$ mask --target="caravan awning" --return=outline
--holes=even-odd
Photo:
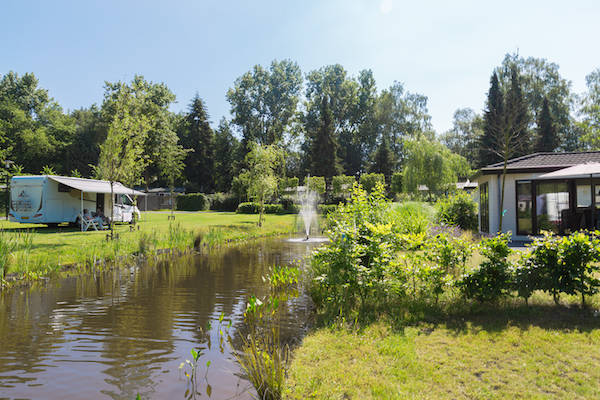
[[[48,178],[67,186],[87,193],[111,193],[111,187],[110,182],[101,180],[58,176],[48,176]],[[144,192],[137,191],[126,187],[122,184],[118,182],[113,182],[113,193],[118,194],[125,194],[137,196],[145,196]]]
[[[600,163],[594,162],[579,164],[566,168],[561,169],[553,172],[544,174],[538,177],[537,179],[568,179],[585,178],[596,177],[600,176]]]

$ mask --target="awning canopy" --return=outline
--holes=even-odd
[[[577,165],[541,175],[536,179],[565,179],[588,178],[597,176],[600,177],[600,163],[594,162],[578,164]]]
[[[80,178],[57,176],[48,176],[48,178],[65,185],[83,192],[92,193],[111,193],[111,186],[109,181]],[[113,182],[113,193],[118,194],[125,194],[137,196],[142,196],[146,195],[145,193],[128,188],[119,182]]]

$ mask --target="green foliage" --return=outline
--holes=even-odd
[[[338,157],[338,143],[336,138],[333,117],[328,96],[323,96],[320,109],[320,122],[318,128],[314,133],[310,132],[310,173],[316,176],[323,176],[329,179],[342,171]]]
[[[404,202],[397,206],[394,211],[395,212],[394,219],[398,225],[397,229],[399,233],[406,234],[425,234],[433,220],[431,207],[427,203],[419,202]]]
[[[260,204],[258,225],[261,226],[264,212],[264,205],[267,199],[274,194],[277,188],[277,178],[274,171],[283,163],[283,155],[280,149],[273,145],[268,145],[262,146],[253,142],[250,146],[250,151],[246,156],[246,163],[248,166],[248,170],[242,174],[247,185],[247,189],[248,197],[254,200]]]
[[[333,176],[332,181],[332,194],[334,198],[345,198],[349,196],[351,192],[353,186],[356,181],[355,176],[340,175],[336,175],[338,176]]]
[[[349,316],[355,309],[360,313],[379,303],[381,296],[385,297],[388,287],[387,280],[395,266],[395,234],[390,217],[390,207],[386,199],[383,185],[379,183],[370,195],[357,184],[353,190],[352,195],[347,204],[339,206],[336,212],[329,216],[330,229],[328,235],[330,242],[314,253],[311,272],[313,279],[311,289],[311,294],[321,312],[331,316]]]
[[[369,173],[367,174],[362,174],[360,177],[360,183],[363,188],[369,193],[376,187],[378,183],[385,185],[385,176],[381,173]]]
[[[210,201],[210,209],[217,211],[228,211],[232,212],[236,211],[239,204],[239,200],[238,197],[231,193],[216,193],[207,195]]]
[[[308,182],[305,182],[310,190],[312,190],[316,192],[320,195],[324,194],[326,190],[326,185],[325,178],[322,176],[309,176],[308,178]]]
[[[476,230],[478,225],[477,212],[477,205],[469,194],[464,192],[458,192],[458,193],[439,199],[436,203],[436,221],[443,224],[454,225],[466,230]]]
[[[442,233],[433,238],[427,244],[426,252],[428,259],[437,265],[439,265],[446,274],[457,277],[465,273],[466,271],[467,262],[473,253],[473,246],[469,240]]]
[[[299,178],[297,177],[285,177],[280,180],[280,187],[282,190],[287,189],[296,189],[299,185]]]
[[[402,192],[402,172],[394,172],[391,177],[390,192],[394,195]]]
[[[257,214],[261,211],[261,206],[259,203],[251,202],[245,202],[239,204],[236,210],[236,213],[241,214]],[[284,208],[282,204],[264,204],[264,214],[284,214],[290,212]]]
[[[337,210],[337,205],[333,204],[319,204],[317,207],[317,212],[322,215],[324,216],[328,216],[329,215]]]
[[[51,166],[45,165],[40,172],[41,175],[56,175],[56,172]]]
[[[210,207],[210,202],[208,196],[202,193],[190,193],[186,194],[181,194],[176,197],[176,204],[177,210],[192,211],[197,211],[208,210]]]
[[[454,189],[454,185],[460,177],[468,176],[470,172],[470,168],[468,163],[464,157],[453,153],[440,143],[432,140],[423,139],[419,140],[410,140],[405,143],[406,153],[406,157],[404,165],[402,183],[404,192],[417,193],[420,185],[425,185],[431,194],[438,194],[444,191]]]
[[[536,238],[530,246],[530,252],[522,257],[517,272],[515,286],[520,296],[527,300],[535,290],[542,290],[552,294],[554,301],[558,304],[560,292],[572,295],[580,293],[583,307],[585,303],[585,297],[597,293],[600,287],[600,281],[596,278],[599,268],[597,264],[600,259],[600,245],[599,232],[589,233],[579,232],[563,237],[559,237],[549,232],[545,232],[541,238]]]
[[[510,240],[510,234],[502,234],[495,237],[483,239],[480,245],[481,254],[486,258],[476,269],[465,274],[457,284],[464,296],[469,299],[475,299],[481,302],[488,301],[494,301],[508,294],[512,286],[512,271],[511,264],[508,258],[511,251],[507,244]]]

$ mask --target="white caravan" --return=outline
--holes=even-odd
[[[79,217],[85,208],[91,212],[101,213],[110,219],[110,200],[111,184],[107,181],[47,175],[39,176],[16,176],[11,179],[10,188],[10,203],[9,220],[13,222],[26,223],[36,223],[54,226],[63,223],[79,224]],[[144,193],[127,188],[116,181],[113,185],[114,201],[114,222],[131,222],[135,213],[139,217],[140,213],[130,196],[146,195]]]

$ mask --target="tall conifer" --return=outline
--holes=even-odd
[[[493,73],[490,82],[490,89],[488,93],[487,108],[484,113],[484,125],[483,134],[479,139],[478,162],[478,166],[481,167],[501,161],[500,156],[493,151],[495,139],[494,139],[496,127],[502,126],[504,117],[504,102],[502,92],[499,85],[497,74]]]
[[[320,109],[320,120],[319,127],[311,143],[311,166],[310,171],[313,176],[322,176],[328,179],[341,173],[341,167],[337,153],[338,147],[334,131],[333,115],[331,109],[329,100],[327,96],[322,97]]]
[[[390,148],[389,141],[386,135],[383,135],[382,139],[374,154],[373,158],[373,162],[370,169],[371,172],[383,174],[387,183],[389,184],[392,176],[395,161],[392,152]]]
[[[539,116],[537,126],[538,124],[538,134],[535,149],[536,152],[553,152],[558,147],[559,139],[557,136],[556,129],[550,112],[547,98],[544,98],[542,109]]]

